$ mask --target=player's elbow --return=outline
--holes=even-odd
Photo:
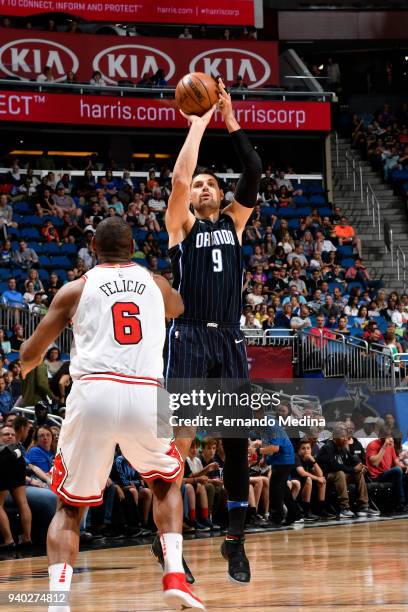
[[[166,316],[169,318],[176,318],[180,316],[184,313],[184,303],[180,295],[176,297],[174,297],[171,303],[167,305],[166,310]]]

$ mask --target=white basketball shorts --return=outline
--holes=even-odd
[[[66,416],[61,429],[56,457],[51,473],[52,477],[51,488],[62,499],[74,506],[95,506],[102,503],[104,489],[112,467],[116,443],[120,446],[121,452],[147,482],[159,478],[168,481],[175,481],[183,471],[183,461],[171,438],[158,438],[156,434],[158,428],[157,405],[167,393],[156,380],[111,373],[87,375],[74,382],[67,400]]]

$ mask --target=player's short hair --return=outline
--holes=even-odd
[[[26,417],[18,415],[14,420],[13,425],[14,430],[17,432],[17,431],[21,431],[21,429],[25,427],[29,424],[29,420]]]
[[[113,256],[117,257],[121,253],[129,255],[129,246],[132,240],[132,233],[131,228],[120,216],[114,216],[105,219],[98,224],[95,234],[96,248],[98,253],[107,256]]]
[[[219,188],[220,189],[222,188],[221,181],[219,177],[210,169],[206,168],[202,168],[198,167],[195,171],[192,178],[192,183],[197,175],[208,175],[214,178],[216,181]]]

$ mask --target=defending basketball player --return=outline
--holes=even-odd
[[[220,210],[223,195],[216,176],[205,171],[194,176],[201,140],[216,106],[202,116],[184,115],[190,123],[189,132],[175,164],[172,180],[172,189],[165,220],[169,238],[169,253],[172,263],[175,286],[183,297],[185,308],[183,315],[170,326],[166,377],[176,379],[201,378],[248,379],[248,368],[244,338],[239,326],[242,306],[242,278],[243,272],[242,233],[256,203],[262,169],[261,160],[235,118],[230,97],[220,79],[218,104],[235,150],[242,164],[243,171],[237,185],[234,200],[224,210]],[[224,484],[228,494],[229,525],[226,538],[222,546],[222,554],[228,562],[228,576],[234,583],[247,584],[250,580],[250,567],[244,548],[244,531],[249,485],[247,453],[247,438],[237,439],[223,438],[225,453]],[[176,444],[182,456],[186,457],[194,432],[178,431],[176,435]],[[159,542],[155,541],[152,549],[158,560],[162,562]],[[184,565],[188,581],[194,581],[188,566]],[[227,235],[229,240],[221,239]]]
[[[59,498],[57,511],[50,525],[47,538],[47,548],[51,591],[69,591],[74,566],[79,546],[79,528],[84,507],[102,504],[104,488],[113,462],[115,446],[119,444],[124,455],[148,483],[153,492],[153,512],[165,555],[163,589],[167,607],[203,610],[204,606],[187,585],[182,564],[182,498],[176,481],[183,471],[183,461],[173,442],[156,436],[158,397],[166,393],[159,383],[163,372],[162,354],[165,337],[165,317],[178,317],[183,311],[182,297],[161,277],[157,277],[130,261],[133,245],[131,229],[121,218],[111,217],[99,224],[93,241],[99,263],[81,278],[66,285],[57,293],[48,312],[31,337],[21,346],[22,371],[24,376],[42,361],[46,350],[72,319],[75,344],[71,352],[70,372],[74,382],[67,404],[52,475],[51,487]]]

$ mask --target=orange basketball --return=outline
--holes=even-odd
[[[218,102],[218,88],[216,80],[212,77],[202,72],[194,72],[186,75],[178,82],[175,93],[175,98],[177,106],[186,114],[192,114],[200,116],[210,109],[214,104]]]

